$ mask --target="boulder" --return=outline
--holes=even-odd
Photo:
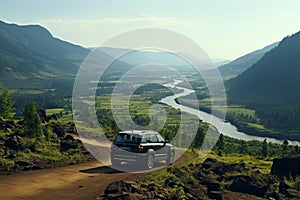
[[[240,172],[242,167],[244,167],[238,164],[233,164],[222,162],[219,161],[213,158],[207,158],[204,162],[202,168],[202,170],[206,171],[211,173],[212,172],[220,176],[225,175],[223,174],[229,173],[235,171],[236,171]]]
[[[52,115],[47,117],[47,119],[48,121],[53,120],[58,120],[58,118],[56,114],[52,114]]]
[[[23,150],[24,148],[25,142],[23,138],[19,136],[13,135],[14,136],[10,136],[5,142],[5,146],[8,148],[15,150]]]
[[[212,191],[208,193],[209,198],[211,199],[218,200],[222,200],[223,199],[222,196],[222,192],[218,191]]]
[[[106,194],[120,194],[124,192],[129,192],[130,194],[130,192],[134,193],[138,192],[136,187],[133,188],[132,185],[132,183],[129,183],[125,181],[121,180],[122,181],[116,181],[108,185],[104,192]]]
[[[200,181],[201,185],[206,185],[209,191],[220,191],[221,189],[221,184],[215,180],[208,177],[202,177],[204,178]]]
[[[112,194],[108,195],[102,199],[106,200],[138,200],[145,199],[143,195],[137,194],[126,193],[122,194]]]
[[[292,156],[283,158],[277,158],[273,160],[273,164],[271,169],[271,173],[280,176],[288,176],[290,175],[295,176],[299,176],[300,174],[300,155],[296,155]]]
[[[58,125],[53,128],[53,132],[59,137],[64,137],[65,136],[65,132],[64,128]]]
[[[45,110],[43,109],[38,109],[37,111],[39,115],[42,122],[44,123],[48,121],[47,119],[47,115]]]
[[[76,140],[73,136],[68,134],[68,135],[65,136],[64,139],[65,140],[75,141]]]
[[[0,118],[0,130],[3,130],[5,126],[4,127],[5,122],[3,118],[1,116]]]
[[[70,149],[74,149],[78,148],[78,147],[81,142],[80,140],[61,140],[60,145],[60,149],[61,151],[65,151]]]
[[[187,194],[189,194],[196,198],[202,198],[202,199],[207,195],[207,191],[205,187],[199,184],[195,184],[193,185],[189,184],[185,184],[183,187],[184,191],[186,194],[186,196],[188,196]],[[193,198],[188,198],[191,199]]]
[[[230,190],[232,191],[250,194],[261,197],[265,197],[264,196],[268,189],[268,184],[260,177],[256,175],[250,175],[252,176],[244,175],[240,175],[235,178],[233,182],[230,186]]]
[[[108,185],[104,192],[104,193],[103,199],[167,199],[170,195],[168,191],[161,186],[156,184],[150,184],[146,186],[144,184],[143,186],[133,181],[127,181],[119,180],[121,181],[116,181]]]
[[[18,127],[14,120],[4,120],[1,116],[0,121],[0,130],[4,130],[6,131],[16,129],[14,128]]]
[[[16,125],[14,121],[12,120],[8,120],[7,122],[6,120],[5,127],[7,129],[15,129]]]
[[[288,195],[288,189],[291,189],[291,186],[287,183],[285,182],[287,181],[282,180],[281,182],[280,180],[279,188],[279,192],[286,195],[287,193]]]
[[[34,164],[32,162],[24,160],[20,161],[16,161],[15,164],[19,164],[18,165],[23,167],[27,166],[31,166]]]
[[[202,167],[203,169],[207,169],[211,167],[216,165],[217,162],[218,164],[218,160],[214,158],[207,158],[203,163]]]

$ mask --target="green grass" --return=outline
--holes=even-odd
[[[56,108],[52,109],[47,109],[46,111],[47,115],[50,115],[59,113],[64,111],[64,108]]]
[[[228,113],[236,114],[240,114],[243,113],[244,115],[248,115],[254,117],[255,117],[255,111],[250,109],[239,106],[235,106],[229,105],[228,107],[227,105],[227,109],[226,107]]]
[[[249,155],[235,154],[229,154],[226,156],[219,156],[213,152],[212,152],[200,160],[200,161],[204,161],[205,159],[209,157],[218,159],[220,161],[228,163],[241,163],[241,162],[245,163],[245,165],[249,170],[249,174],[253,173],[258,170],[262,173],[265,174],[269,174],[271,169],[272,163],[272,158],[269,158],[259,159],[255,157]]]
[[[261,130],[267,130],[263,125],[254,123],[248,123],[247,125],[250,127]]]
[[[188,180],[194,180],[194,177],[192,177],[193,171],[189,171],[187,166],[191,164],[203,163],[207,158],[215,158],[222,162],[234,164],[239,164],[243,163],[246,170],[241,174],[248,175],[254,173],[259,170],[262,174],[269,174],[271,167],[272,163],[272,159],[269,158],[265,159],[258,159],[251,156],[238,154],[230,154],[226,156],[218,156],[216,153],[212,152],[203,158],[199,158],[197,151],[189,149],[184,154],[187,159],[188,159],[185,163],[176,165],[169,167],[173,170],[168,170],[164,169],[159,171],[151,172],[146,178],[146,183],[150,184],[151,183],[155,183],[160,185],[164,185],[166,180],[171,180],[177,183],[184,185],[184,182]],[[173,169],[182,171],[186,176],[184,180],[177,177],[170,171],[175,170]],[[241,172],[236,171],[231,173],[230,175],[239,175]],[[172,188],[168,188],[166,189],[172,190]],[[200,170],[197,167],[196,170]]]

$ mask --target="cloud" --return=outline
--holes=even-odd
[[[168,17],[160,17],[143,14],[141,17],[131,18],[111,18],[105,17],[107,18],[91,19],[57,19],[41,20],[38,22],[42,24],[61,25],[69,25],[67,26],[78,25],[92,26],[101,25],[132,25],[165,26],[191,26],[194,24],[190,21],[186,20],[179,20],[174,18]]]
[[[187,20],[181,20],[169,17],[160,17],[154,16],[147,14],[142,14],[141,17],[129,18],[109,18],[109,17],[94,19],[51,19],[39,20],[38,23],[50,30],[50,31],[54,36],[68,41],[73,43],[78,44],[85,46],[96,46],[106,40],[119,33],[126,31],[142,28],[147,28],[151,27],[160,28],[164,28],[168,29],[175,30],[179,28],[184,29],[190,29],[194,26],[192,22]]]

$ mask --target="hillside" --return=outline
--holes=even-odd
[[[51,78],[66,75],[74,75],[78,69],[78,67],[84,58],[89,52],[87,49],[61,40],[53,37],[49,31],[38,25],[31,25],[21,26],[13,24],[8,24],[4,22],[0,21],[0,78],[5,81],[1,81],[3,85],[7,79],[18,79],[45,78]]]
[[[249,69],[234,79],[229,82],[229,90],[228,94],[231,102],[237,104],[246,106],[255,109],[258,115],[260,116],[262,124],[269,128],[281,131],[282,132],[292,134],[299,134],[300,127],[300,119],[299,115],[300,111],[300,91],[299,89],[300,81],[299,77],[300,73],[300,32],[299,32],[291,36],[285,38],[280,42],[278,46],[267,53],[256,63]]]
[[[266,52],[268,52],[274,48],[278,45],[278,42],[267,46],[261,49],[247,54],[241,57],[240,57],[229,63],[221,66],[219,68],[220,72],[225,79],[227,79],[238,76],[240,74],[249,68],[263,57]]]

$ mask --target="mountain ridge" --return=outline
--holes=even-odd
[[[264,55],[264,54],[268,52],[274,48],[279,44],[279,42],[275,42],[275,43],[269,45],[263,48],[246,54],[224,65],[221,65],[219,68],[220,72],[225,79],[229,79],[237,76],[243,72],[248,69],[254,64],[261,59]]]
[[[15,24],[10,24],[0,21],[0,70],[1,72],[0,77],[5,79],[12,78],[16,79],[37,78],[41,78],[62,76],[68,74],[75,74],[78,69],[80,63],[89,52],[90,51],[80,46],[69,43],[54,37],[52,35],[47,29],[39,25],[24,25],[20,26]]]

